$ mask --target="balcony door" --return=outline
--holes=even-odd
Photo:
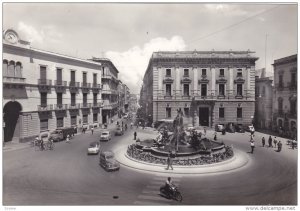
[[[57,72],[56,70],[57,75],[56,80],[57,78],[57,85],[62,85],[62,69],[57,68]]]
[[[45,66],[40,66],[40,78],[41,84],[46,84],[47,75],[46,68]]]

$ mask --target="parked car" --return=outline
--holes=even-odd
[[[115,133],[116,137],[118,135],[123,135],[124,133],[123,129],[121,127],[117,127]]]
[[[100,143],[98,142],[91,142],[88,148],[87,152],[88,156],[90,154],[98,154],[100,150]]]
[[[61,128],[58,128],[52,132],[51,131],[50,136],[54,142],[56,142],[61,141],[66,139],[67,135],[71,136],[69,137],[73,136],[74,132],[74,128],[70,127],[65,127]]]
[[[235,125],[235,131],[239,133],[244,133],[245,131],[242,125]]]
[[[111,140],[111,136],[110,131],[106,130],[104,131],[102,131],[100,137],[100,141],[107,141]]]
[[[226,127],[226,131],[230,133],[235,133],[235,127],[234,123],[228,123]]]
[[[220,124],[218,125],[216,125],[216,130],[217,132],[221,132],[225,129],[224,125]]]
[[[121,169],[120,168],[120,164],[116,161],[114,157],[114,153],[110,151],[104,151],[100,153],[99,164],[102,167],[107,171],[112,171]]]
[[[126,114],[122,117],[125,119],[129,118],[128,117],[128,114]]]
[[[254,133],[255,131],[254,126],[252,125],[248,126],[246,126],[245,129],[247,132]]]

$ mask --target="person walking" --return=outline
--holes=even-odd
[[[266,138],[262,137],[262,145],[264,148],[265,144],[265,139]]]
[[[206,136],[206,127],[204,127],[204,136]]]
[[[70,138],[69,133],[66,138],[66,143],[70,143]]]
[[[269,143],[269,147],[273,147],[272,144],[272,138],[273,137],[269,136],[268,143]]]
[[[251,153],[253,154],[255,146],[253,139],[250,144],[251,148]]]
[[[276,140],[276,136],[273,141],[274,145],[275,149],[278,141]]]
[[[297,143],[295,139],[293,139],[292,142],[292,149],[294,150],[295,147]]]
[[[136,140],[137,134],[135,130],[134,135],[134,140]]]
[[[171,151],[168,155],[167,162],[167,166],[166,170],[170,169],[168,168],[170,167],[173,171],[173,167],[172,164],[173,160],[171,156]]]
[[[217,133],[215,131],[214,138],[215,142],[217,139]],[[201,140],[201,135],[200,138]]]
[[[282,149],[282,144],[280,140],[277,145],[278,149],[277,152],[280,152]]]
[[[94,127],[91,128],[92,135],[93,135],[94,129]]]

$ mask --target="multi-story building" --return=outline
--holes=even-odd
[[[273,97],[273,129],[283,135],[291,137],[296,137],[297,131],[297,55],[290,56],[275,60],[273,65],[274,69],[274,84],[275,82]]]
[[[124,106],[125,112],[126,114],[129,110],[130,96],[130,91],[128,87],[126,87],[128,86],[124,84]]]
[[[272,129],[272,117],[273,91],[272,80],[268,77],[266,77],[266,75],[265,68],[262,69],[257,71],[257,74],[255,78],[255,100],[256,98],[255,105],[255,128],[260,129]]]
[[[119,72],[112,62],[108,59],[104,58],[92,58],[91,61],[98,62],[102,64],[102,75],[101,73],[102,79],[101,81],[102,85],[102,98],[103,102],[102,115],[102,120],[103,124],[106,123],[110,123],[110,122],[113,118],[117,118],[118,110],[118,97],[119,99],[118,86],[119,82],[118,78],[118,74]]]
[[[119,117],[120,118],[125,112],[124,104],[125,102],[125,98],[124,85],[121,80],[119,80],[118,89],[118,94],[119,96],[118,101]]]
[[[219,124],[224,124],[232,123],[242,125],[251,125],[254,119],[255,97],[255,62],[258,58],[253,56],[251,51],[186,51],[180,52],[154,52],[150,60],[143,81],[143,85],[140,98],[141,108],[148,118],[154,121],[169,118],[173,119],[177,114],[177,110],[181,109],[187,122],[196,125],[212,127]]]
[[[25,141],[30,139],[42,132],[48,130],[52,130],[58,127],[64,127],[71,126],[81,128],[85,125],[98,125],[102,123],[101,114],[101,74],[102,67],[101,63],[90,61],[50,52],[33,48],[30,43],[19,38],[18,34],[13,30],[5,30],[3,38],[3,101],[4,141]]]

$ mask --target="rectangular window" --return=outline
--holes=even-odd
[[[71,79],[70,77],[71,82],[75,82],[75,71],[71,71]]]
[[[46,107],[47,105],[47,93],[41,93],[41,107]]]
[[[57,68],[56,71],[57,75],[56,79],[57,81],[56,85],[62,85],[62,69],[61,68]]]
[[[243,85],[241,84],[237,84],[237,96],[242,96],[243,94]]]
[[[95,72],[93,75],[93,84],[97,84],[97,74]]]
[[[94,123],[98,121],[98,113],[93,113],[93,121]]]
[[[189,117],[189,108],[184,108],[184,113],[185,117]]]
[[[87,93],[83,93],[83,104],[86,105],[87,103]]]
[[[187,77],[189,76],[189,69],[184,69],[184,76]]]
[[[62,105],[63,101],[62,103],[62,93],[57,93],[57,105]]]
[[[47,79],[46,66],[40,66],[40,79]]]
[[[201,84],[201,96],[205,97],[206,95],[207,97],[207,85],[205,84]]]
[[[202,75],[205,76],[206,76],[206,69],[202,69]]]
[[[166,84],[166,96],[171,96],[171,84]]]
[[[76,93],[71,93],[71,105],[74,106],[75,106],[76,102]]]
[[[171,118],[171,109],[172,108],[168,107],[166,109],[166,118]]]
[[[237,77],[242,77],[242,69],[237,69]]]
[[[219,118],[224,118],[225,116],[225,109],[222,107],[220,107],[219,110]]]
[[[77,124],[77,116],[71,116],[71,124],[72,126]]]
[[[224,76],[224,69],[220,69],[220,76]]]
[[[82,119],[83,123],[83,124],[87,124],[88,122],[88,115],[83,115]]]
[[[62,116],[61,118],[57,118],[57,122],[56,120],[57,124],[57,128],[65,126],[64,125],[64,119]]]
[[[296,85],[296,76],[297,78],[296,73],[292,73],[291,76],[291,87],[295,87]]]
[[[40,120],[40,130],[43,131],[48,129],[48,119],[44,119]]]
[[[279,84],[278,84],[281,89],[283,86],[283,75],[279,75]]]
[[[225,96],[225,84],[219,84],[219,96]]]
[[[184,96],[189,96],[189,84],[184,84],[183,87],[184,85],[183,89],[184,87]]]
[[[97,103],[97,94],[95,92],[93,95],[93,104],[96,105]]]
[[[237,118],[242,118],[242,108],[237,108]]]
[[[166,76],[169,77],[171,76],[171,69],[166,69]]]
[[[87,82],[87,73],[85,72],[83,72],[83,84],[86,84]]]

